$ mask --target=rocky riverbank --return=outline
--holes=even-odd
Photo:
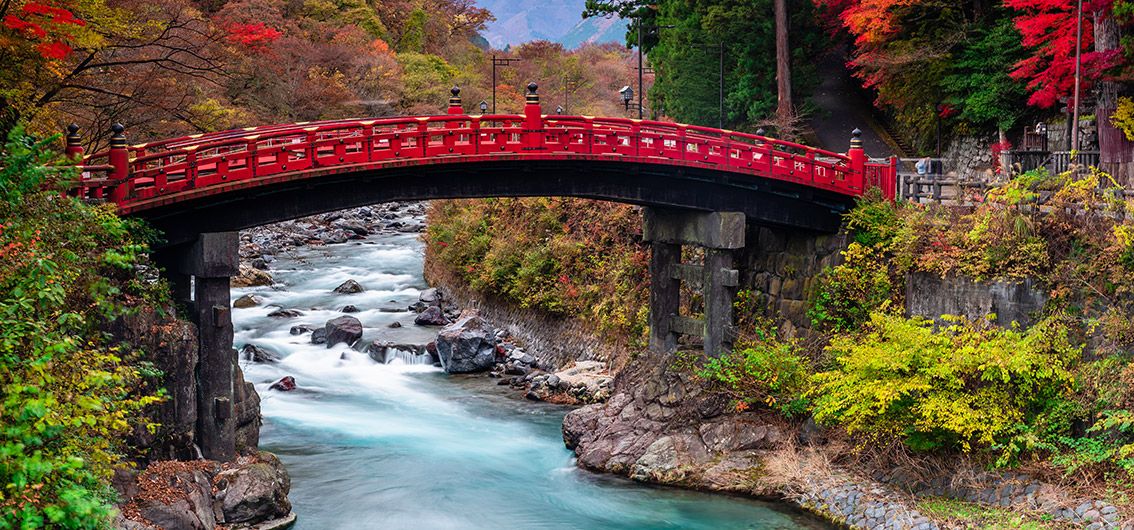
[[[971,528],[971,521],[927,512],[923,503],[936,500],[953,500],[972,503],[968,509],[978,511],[984,506],[1015,514],[1036,528],[1134,529],[1134,516],[1106,501],[1082,497],[1055,484],[1023,473],[992,473],[966,461],[935,462],[928,458],[886,468],[865,464],[835,436],[809,422],[795,424],[768,412],[738,412],[730,408],[728,398],[707,391],[687,373],[673,368],[672,358],[644,353],[617,377],[613,396],[604,403],[589,405],[570,412],[563,422],[564,443],[576,452],[579,465],[591,470],[624,475],[640,481],[787,500],[837,523],[854,528],[917,529]]]
[[[155,462],[140,473],[123,471],[116,477],[115,486],[119,493],[121,513],[116,527],[128,530],[211,530],[221,525],[230,529],[272,530],[286,528],[297,519],[287,498],[290,487],[290,479],[280,460],[270,453],[262,452],[255,455],[242,456],[234,462],[222,463],[207,460]]]

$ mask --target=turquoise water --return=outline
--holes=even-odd
[[[234,310],[237,347],[249,342],[273,349],[285,358],[275,365],[241,363],[261,395],[264,420],[260,446],[279,455],[292,475],[291,496],[300,530],[345,529],[786,529],[829,527],[774,504],[738,498],[647,486],[624,479],[581,471],[561,440],[560,425],[567,408],[525,401],[484,377],[453,377],[430,366],[379,364],[341,344],[329,349],[288,332],[298,323],[320,324],[340,314],[337,310],[349,303],[364,310],[356,315],[367,328],[364,340],[385,339],[410,343],[431,339],[435,332],[412,326],[413,313],[379,311],[412,303],[425,284],[421,276],[422,246],[415,235],[375,236],[362,245],[352,243],[307,250],[274,263],[273,275],[284,287],[235,290],[234,296],[256,291],[270,304],[305,311],[300,319],[267,319],[273,306]],[[367,292],[346,296],[330,293],[333,288],[350,277],[365,285]],[[269,384],[284,375],[294,376],[300,389],[287,393],[268,390]],[[387,327],[395,319],[405,326],[397,329]]]

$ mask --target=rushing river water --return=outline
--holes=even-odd
[[[255,383],[261,396],[264,421],[260,446],[281,456],[292,477],[291,497],[300,530],[355,529],[642,529],[653,528],[726,529],[828,528],[812,519],[771,504],[731,497],[651,487],[578,469],[562,441],[560,427],[565,408],[517,399],[484,377],[453,377],[434,367],[401,363],[379,364],[341,344],[330,349],[309,343],[309,335],[291,336],[288,328],[299,323],[318,325],[337,316],[347,303],[363,310],[355,315],[367,327],[363,340],[386,339],[401,343],[425,343],[437,332],[412,325],[413,314],[404,310],[426,285],[422,277],[422,245],[415,234],[377,235],[366,241],[308,249],[273,263],[273,275],[281,287],[234,290],[234,297],[253,291],[267,300],[261,307],[234,310],[237,348],[249,342],[275,351],[284,358],[277,364],[242,363],[247,378]],[[331,290],[347,279],[356,279],[367,291],[353,295],[336,295]],[[269,390],[269,384],[285,375],[294,376],[299,388],[289,393]],[[273,319],[266,315],[277,307],[299,309],[306,314],[296,319]],[[387,327],[397,320],[402,328]]]

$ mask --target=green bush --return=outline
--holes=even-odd
[[[849,432],[882,443],[900,439],[915,450],[948,449],[970,450],[1006,446],[1023,426],[1029,426],[1053,402],[1066,395],[1075,379],[1071,369],[1081,352],[1069,342],[1067,327],[1057,318],[1046,319],[1027,331],[990,329],[959,322],[935,331],[931,322],[883,313],[872,314],[865,334],[835,336],[828,348],[837,365],[831,370],[816,374],[810,396],[814,403],[814,417],[820,423],[841,425]]]
[[[712,390],[727,395],[738,412],[754,406],[769,408],[787,416],[794,416],[807,412],[808,403],[804,396],[810,374],[810,364],[796,340],[782,340],[776,332],[773,321],[743,313],[740,323],[743,331],[732,350],[715,359],[688,352],[680,353],[676,367],[680,371],[689,370]],[[751,291],[743,291],[736,305],[738,309],[748,306],[754,301]]]
[[[16,129],[0,153],[0,189],[4,194],[0,206],[0,396],[0,528],[99,528],[107,526],[111,515],[109,477],[120,459],[121,440],[135,425],[137,411],[158,399],[133,393],[141,377],[132,364],[134,355],[109,346],[101,331],[109,320],[123,313],[129,303],[154,296],[154,287],[137,279],[136,268],[147,248],[137,240],[138,228],[114,215],[110,207],[93,207],[42,189],[46,180],[67,176],[44,150],[45,142],[31,142]]]
[[[888,265],[880,250],[853,241],[843,253],[844,263],[826,270],[820,275],[818,287],[811,297],[808,312],[808,316],[816,327],[837,332],[855,331],[867,320],[871,312],[884,307],[892,298],[894,289]]]

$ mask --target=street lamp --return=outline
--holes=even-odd
[[[561,115],[564,113],[564,109],[563,106],[559,105],[561,106],[557,106],[556,110],[556,114]]]
[[[628,111],[631,100],[633,99],[634,93],[633,89],[628,85],[619,90],[619,92],[621,95],[626,111]]]
[[[488,103],[486,100],[482,100],[479,104],[479,107],[482,115],[487,113],[488,107]]]

